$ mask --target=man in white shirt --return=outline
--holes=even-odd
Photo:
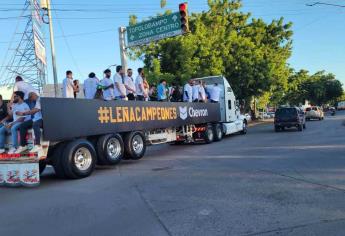
[[[194,86],[192,86],[192,98],[193,102],[198,102],[199,100],[199,93],[200,85],[200,81],[194,81]]]
[[[83,85],[84,90],[84,94],[86,99],[94,99],[97,89],[98,84],[99,86],[99,80],[96,76],[95,73],[90,73],[89,76],[89,78],[84,81],[84,87]]]
[[[65,98],[74,98],[74,91],[77,90],[77,85],[76,87],[73,81],[73,75],[72,71],[67,71],[66,73],[66,77],[63,81],[63,90],[62,97]]]
[[[219,103],[220,97],[221,88],[218,85],[218,83],[215,83],[213,87],[211,88],[210,93],[210,97],[211,103]]]
[[[128,100],[135,100],[136,98],[136,88],[135,83],[133,77],[133,73],[132,69],[128,69],[127,72],[127,76],[125,78],[124,84],[126,88],[127,96]]]
[[[121,67],[120,65],[116,67],[116,73],[114,76],[114,91],[115,99],[118,100],[125,100],[127,99],[126,92],[126,88],[124,84],[125,84],[125,78],[122,66]]]
[[[38,153],[42,152],[41,141],[41,130],[39,130],[43,127],[43,123],[41,109],[40,97],[37,93],[31,92],[29,95],[29,99],[33,102],[35,102],[35,107],[32,109],[28,111],[22,112],[17,112],[18,115],[24,116],[29,115],[33,116],[32,120],[29,120],[22,123],[19,129],[20,131],[20,146],[16,151],[16,153],[21,153],[27,150],[28,150],[27,142],[25,137],[26,137],[27,132],[31,127],[34,131],[34,134],[35,138],[34,143],[34,147],[29,151],[32,153]]]
[[[104,71],[105,77],[104,75],[104,79],[99,83],[102,85],[103,89],[103,99],[107,101],[113,100],[115,99],[114,94],[114,84],[111,78],[111,71],[112,70],[108,69]]]
[[[32,92],[37,92],[37,90],[31,85],[26,82],[24,82],[22,77],[21,76],[17,76],[15,80],[16,81],[14,87],[13,92],[20,91],[22,91],[24,94],[24,100],[28,100],[29,93]]]
[[[193,88],[194,82],[193,80],[189,80],[189,82],[184,86],[183,101],[186,102],[193,102]]]
[[[149,97],[145,90],[143,76],[144,78],[144,72],[143,68],[138,68],[138,75],[136,79],[136,88],[137,100],[140,101],[145,101],[145,98]]]
[[[206,85],[205,81],[200,81],[199,92],[199,99],[198,97],[199,102],[204,103],[205,103],[207,99],[205,87],[206,87]]]
[[[18,91],[14,93],[13,100],[12,114],[8,116],[13,118],[13,122],[5,124],[0,129],[0,153],[4,153],[5,152],[5,148],[6,134],[11,132],[11,136],[12,146],[8,152],[8,154],[13,154],[16,152],[18,145],[18,130],[23,122],[27,121],[31,119],[30,115],[25,116],[21,116],[21,112],[25,112],[30,110],[29,106],[24,102],[24,94],[22,91]]]

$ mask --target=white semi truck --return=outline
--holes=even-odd
[[[44,123],[43,132],[43,143],[44,151],[39,154],[41,173],[47,165],[52,165],[58,177],[72,179],[83,178],[91,175],[96,165],[118,165],[122,159],[138,160],[144,156],[147,145],[152,145],[166,143],[187,143],[198,142],[211,143],[215,141],[221,141],[224,135],[239,133],[247,134],[247,120],[240,113],[234,93],[228,81],[222,75],[195,79],[204,80],[210,89],[216,82],[221,89],[220,103],[185,103],[122,101],[104,101],[79,99],[41,98],[42,110]]]

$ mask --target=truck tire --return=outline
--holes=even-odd
[[[55,173],[58,178],[62,178],[62,179],[66,178],[66,175],[64,169],[62,165],[62,157],[65,146],[66,146],[65,143],[60,143],[53,147],[53,148],[51,160],[52,165],[54,169]]]
[[[215,124],[213,127],[214,137],[214,141],[218,141],[217,142],[222,140],[223,136],[223,132],[221,124]]]
[[[299,124],[298,129],[298,131],[303,131],[303,125],[301,124]]]
[[[303,124],[303,129],[306,129],[306,124]]]
[[[244,135],[247,134],[247,122],[245,119],[243,122],[243,127],[241,133],[242,134]]]
[[[114,165],[118,164],[122,160],[124,153],[124,145],[122,137],[118,134],[108,134],[110,135],[105,135],[100,137],[97,142],[97,156],[98,164],[105,165]]]
[[[280,127],[279,126],[275,126],[274,128],[275,132],[279,132],[280,131]]]
[[[88,140],[79,139],[66,144],[66,147],[63,152],[62,159],[62,166],[67,178],[74,179],[84,178],[91,175],[95,167],[97,159],[96,158],[96,152],[92,144]]]
[[[40,160],[39,163],[39,173],[42,174],[46,168],[47,164],[47,161],[45,160]]]
[[[215,137],[214,138],[214,134],[212,126],[208,126],[206,130],[204,131],[205,141],[206,144],[209,144],[213,142]]]
[[[140,132],[131,132],[127,134],[126,134],[124,138],[125,156],[126,159],[138,160],[142,158],[144,155],[146,151],[146,143],[145,136]]]

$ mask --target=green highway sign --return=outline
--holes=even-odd
[[[129,47],[141,45],[151,43],[149,42],[155,41],[169,37],[171,37],[184,34],[182,29],[180,21],[181,17],[179,12],[168,15],[157,17],[148,21],[142,22],[126,28],[127,34],[127,46]]]

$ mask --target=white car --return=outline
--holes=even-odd
[[[324,119],[324,115],[323,111],[320,107],[316,106],[312,106],[314,107],[310,107],[306,108],[306,112],[305,114],[306,120],[316,119],[318,120],[322,120]]]

